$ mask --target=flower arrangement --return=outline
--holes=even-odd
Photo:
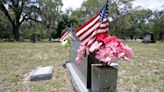
[[[127,46],[129,45],[124,45],[121,40],[114,36],[112,36],[105,34],[99,34],[95,37],[97,37],[96,40],[97,41],[102,43],[102,44],[99,48],[95,49],[92,53],[94,53],[96,59],[100,60],[99,61],[109,65],[111,64],[111,62],[119,60],[119,59],[128,60],[131,58],[132,58],[133,54],[133,52],[131,48],[129,47]],[[85,56],[89,54],[89,48],[83,44],[82,44],[79,46],[79,50],[78,48],[77,53],[76,61],[79,65],[81,63],[81,59],[84,55]]]

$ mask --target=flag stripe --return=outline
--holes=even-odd
[[[87,43],[87,46],[91,47],[90,46],[95,40],[95,38],[93,38]]]
[[[101,23],[100,28],[103,27],[109,27],[109,23],[107,22],[102,24]]]
[[[99,20],[99,18],[98,14],[89,21],[82,26],[78,29],[75,31],[77,36],[78,36],[83,32],[89,28],[91,26],[98,20]]]
[[[89,51],[92,52],[98,48],[102,45],[102,42],[95,41],[91,46],[90,45]]]
[[[100,27],[102,28],[98,28],[97,31],[100,30],[108,30],[108,27]],[[98,31],[97,33],[99,33]]]
[[[108,28],[104,29],[99,30],[101,29],[97,30],[97,33],[101,33],[108,32]]]
[[[83,44],[86,44],[90,40],[91,40],[93,36],[94,37],[97,33],[105,32],[108,31],[109,24],[107,20],[104,21],[101,23],[101,22],[97,22],[97,24],[93,26],[91,29],[87,30],[87,32],[84,33],[83,35],[80,37],[79,38],[82,41]],[[102,23],[105,23],[103,24],[104,27],[101,27],[101,25]],[[105,25],[107,25],[105,26]],[[97,29],[96,29],[97,28]],[[96,29],[96,30],[95,29]],[[97,29],[98,29],[98,30]],[[101,31],[102,30],[102,31]]]
[[[82,37],[86,34],[93,31],[94,30],[89,30],[92,29],[98,22],[98,20],[86,30],[83,30],[84,31],[77,37],[80,37],[78,38],[82,40],[84,38],[80,38]],[[81,30],[81,31],[82,31],[82,30]]]
[[[68,36],[69,35],[68,32],[64,32],[64,34],[62,36],[59,40],[60,41],[64,41]]]
[[[90,34],[84,39],[82,40],[83,44],[85,44],[89,41],[98,33],[108,32],[108,27],[106,28],[107,27],[103,28],[101,28],[103,29],[99,28],[95,31],[94,31]]]
[[[59,41],[64,41],[64,40],[69,38],[70,37],[71,37],[69,34],[65,36]]]
[[[100,29],[96,31],[98,32],[96,33],[95,31],[92,35],[92,36],[89,37],[83,41],[81,42],[84,44],[86,44],[90,47],[89,45],[90,45],[91,43],[92,45],[95,40],[96,39],[92,37],[95,36],[97,33],[104,33],[106,33],[104,32],[108,33],[108,28],[105,29]],[[87,43],[87,42],[88,42],[89,43]]]
[[[90,40],[91,40],[93,36],[97,34],[95,32],[94,35],[90,36],[83,41],[81,42],[84,44],[85,44]]]
[[[94,26],[90,28],[90,29],[83,33],[84,34],[80,37],[78,38],[81,40],[82,40],[87,37],[91,35],[100,24],[101,23],[95,23],[97,24],[93,25]]]

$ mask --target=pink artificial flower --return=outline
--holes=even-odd
[[[133,57],[134,54],[133,51],[130,47],[127,46],[129,45],[126,45],[122,48],[124,48],[125,55],[125,59],[129,60],[129,59]]]
[[[96,40],[100,42],[104,42],[104,39],[109,36],[108,35],[107,33],[99,33],[101,34],[97,34],[96,37],[97,37]]]
[[[105,46],[109,48],[112,48],[113,53],[118,59],[121,52],[122,52],[122,48],[123,44],[121,40],[120,41],[117,37],[113,36],[109,36],[111,37],[106,38],[106,42],[107,42]]]
[[[77,65],[78,64],[82,64],[81,63],[82,59],[81,61],[82,56],[81,55],[77,55],[76,60]]]
[[[122,41],[117,38],[118,37],[112,36],[108,36],[108,37],[104,39],[104,43],[112,46],[112,47],[116,47],[122,45]]]
[[[115,57],[114,52],[112,48],[106,47],[101,47],[96,53],[96,58],[101,61],[105,63],[110,63],[114,60],[116,59],[116,55]]]
[[[97,33],[96,38],[97,36],[96,41],[101,42],[103,42],[103,45],[98,48],[95,52],[95,56],[98,60],[103,62],[109,64],[113,61],[117,60],[121,58],[125,59],[126,60],[130,60],[128,59],[132,58],[133,54],[134,54],[131,48],[126,45],[124,46],[121,40],[114,36],[109,36],[105,33],[100,33],[102,34],[98,34]],[[83,56],[88,55],[89,55],[89,48],[86,46],[82,44],[79,47],[78,51],[77,49],[77,55],[76,60],[77,64],[81,64],[81,61],[83,60],[81,60]]]
[[[85,48],[86,49],[85,45],[81,44],[80,43],[79,50],[78,48],[77,53],[81,54],[82,56],[85,52]]]
[[[86,45],[80,44],[78,51],[77,49],[77,53],[76,60],[77,64],[81,64],[81,61],[83,60],[81,60],[83,56],[84,56],[89,53],[87,52],[88,48],[89,47],[84,46]]]

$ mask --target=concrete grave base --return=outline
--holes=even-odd
[[[113,63],[109,66],[105,66],[100,64],[93,64],[92,67],[92,91],[95,92],[116,92],[117,77],[118,65],[119,64]]]
[[[66,68],[68,69],[70,77],[70,80],[74,89],[75,92],[117,92],[116,88],[117,76],[118,64],[115,63],[111,64],[108,68],[103,68],[98,65],[94,64],[92,66],[92,89],[88,89],[86,88],[86,84],[84,84],[80,78],[81,75],[78,75],[77,71],[76,73],[76,68],[74,64],[70,62],[67,62],[66,64]]]
[[[71,83],[72,83],[73,88],[75,92],[92,92],[88,90],[85,85],[81,80],[78,74],[76,73],[74,64],[70,62],[68,62],[66,63],[66,67],[68,70],[69,74]]]
[[[52,78],[53,68],[53,66],[48,66],[44,67],[40,67],[32,71],[31,75],[30,76],[30,81],[34,81],[43,80],[47,80]]]

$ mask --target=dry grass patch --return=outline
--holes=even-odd
[[[67,71],[63,67],[64,60],[68,58],[69,56],[69,50],[68,48],[64,48],[60,43],[34,43],[36,44],[26,42],[20,43],[7,43],[1,42],[0,45],[0,92],[71,92],[73,91],[70,83],[68,78]],[[118,74],[117,89],[118,87],[119,92],[164,92],[164,45],[163,43],[149,44],[145,44],[134,42],[128,42],[129,46],[133,48],[135,55],[133,59],[129,62],[125,63],[126,62],[118,62],[120,66],[120,68]],[[52,80],[33,82],[31,82],[23,83],[24,75],[30,72],[30,71],[38,66],[48,66],[46,65],[50,65],[54,66],[54,69],[53,76]]]
[[[68,58],[68,49],[65,48],[60,45],[60,43],[34,43],[36,44],[30,43],[0,43],[0,78],[0,92],[47,92],[63,92],[67,91],[68,92],[72,92],[72,89],[68,79],[66,70],[62,67],[63,64],[65,59]],[[54,69],[53,76],[52,80],[45,81],[33,82],[22,83],[24,79],[24,75],[28,73],[33,69],[34,69],[38,66],[47,66],[50,65],[54,66]]]
[[[163,43],[149,44],[145,44],[134,42],[132,43],[128,42],[129,46],[133,48],[135,54],[132,60],[131,59],[129,63],[119,62],[120,68],[118,74],[118,90],[121,92],[164,92],[164,72],[163,67],[164,69],[164,45]]]

